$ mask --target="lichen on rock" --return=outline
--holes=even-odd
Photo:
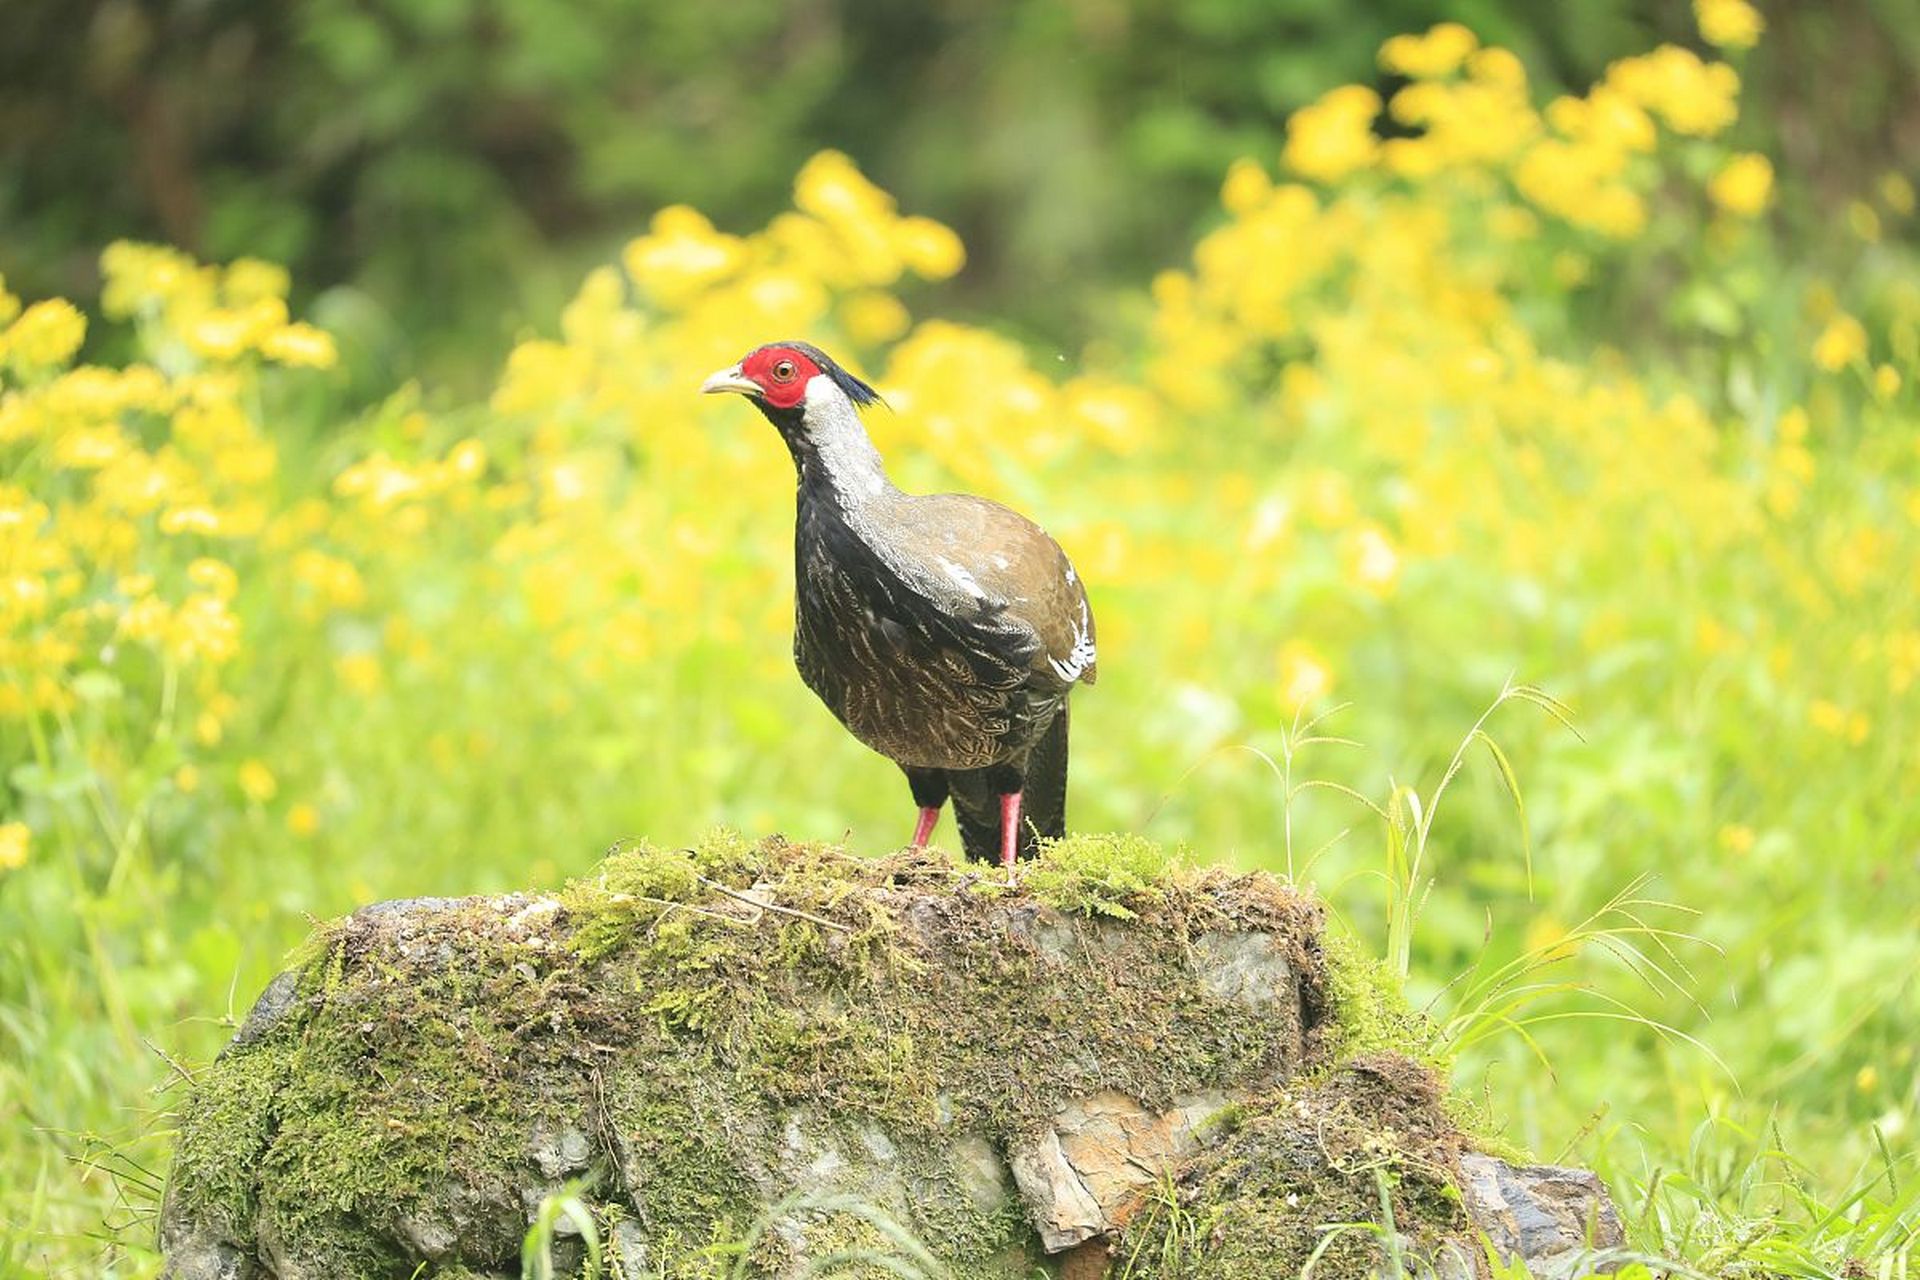
[[[1154,1237],[1155,1188],[1183,1167],[1178,1186],[1199,1195],[1214,1168],[1273,1126],[1260,1110],[1276,1098],[1337,1098],[1359,1127],[1403,1111],[1402,1186],[1456,1186],[1458,1140],[1439,1114],[1430,1074],[1423,1095],[1362,1090],[1360,1064],[1333,1071],[1346,1043],[1330,995],[1352,985],[1324,961],[1322,909],[1269,877],[1186,868],[1134,838],[1077,838],[1059,844],[1015,886],[925,852],[864,861],[834,847],[717,835],[693,849],[621,848],[558,894],[382,903],[319,930],[222,1056],[201,1073],[184,1112],[163,1220],[163,1245],[178,1279],[509,1274],[541,1197],[569,1183],[596,1209],[624,1273],[692,1279],[731,1274],[798,1275],[810,1260],[841,1259],[839,1274],[899,1274],[900,1257],[933,1258],[952,1277],[1026,1276],[1047,1253],[1109,1238],[1137,1257]],[[1330,1193],[1316,1203],[1346,1219],[1368,1207]]]

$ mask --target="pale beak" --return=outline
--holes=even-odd
[[[740,367],[736,366],[717,372],[706,379],[701,386],[701,392],[707,394],[730,392],[753,396],[761,394],[762,388],[756,383],[742,374]]]

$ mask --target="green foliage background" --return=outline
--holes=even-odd
[[[740,234],[788,208],[794,177],[823,146],[845,151],[906,210],[954,225],[970,255],[959,277],[822,283],[821,339],[904,396],[873,424],[906,487],[980,489],[1040,515],[1098,585],[1104,677],[1077,715],[1075,826],[1128,831],[1317,880],[1367,949],[1404,964],[1502,1133],[1543,1156],[1594,1162],[1623,1196],[1639,1243],[1732,1276],[1891,1274],[1919,1211],[1920,612],[1912,582],[1920,531],[1920,224],[1882,179],[1920,169],[1920,31],[1907,0],[1769,5],[1765,39],[1739,58],[1743,109],[1727,139],[1669,138],[1630,173],[1649,204],[1645,235],[1619,243],[1530,211],[1506,186],[1373,175],[1324,182],[1272,247],[1260,239],[1290,113],[1347,82],[1397,89],[1376,58],[1383,39],[1452,17],[1524,59],[1535,105],[1665,41],[1705,51],[1688,4],[1254,0],[898,5],[869,0],[668,5],[602,0],[4,0],[0,19],[0,292],[94,305],[104,244],[129,236],[290,265],[293,309],[335,336],[338,369],[289,369],[255,349],[195,350],[157,280],[201,279],[169,257],[127,271],[87,330],[84,362],[150,361],[206,402],[164,388],[113,419],[143,466],[171,448],[211,476],[250,451],[268,459],[217,498],[266,508],[250,532],[179,536],[121,512],[148,582],[135,589],[104,567],[79,596],[116,641],[48,660],[70,695],[59,713],[0,720],[0,835],[0,934],[0,1272],[147,1275],[173,1068],[198,1066],[308,925],[374,897],[552,886],[623,835],[691,841],[712,821],[886,848],[906,815],[894,775],[829,722],[785,665],[786,463],[744,407],[693,401],[697,378],[766,334],[755,295],[706,279],[676,298],[623,250],[663,205],[688,204]],[[59,509],[48,544],[99,543],[93,472],[61,454],[98,427],[67,372],[0,357],[1,402],[73,411],[41,436],[0,413],[0,479]],[[1297,329],[1180,305],[1156,271],[1192,267],[1196,238],[1248,231],[1216,277],[1277,278]],[[143,603],[213,593],[226,581],[240,640],[221,661],[168,667],[163,646],[112,630]],[[1516,702],[1487,722],[1525,793],[1531,868],[1500,763],[1476,740],[1436,823],[1421,819],[1462,735],[1514,674],[1574,703],[1582,739]],[[1773,160],[1773,201],[1756,219],[1728,218],[1702,192],[1734,149]],[[1519,1036],[1475,976],[1527,958],[1563,960]],[[923,315],[977,321],[862,337],[841,303],[892,289]],[[1323,676],[1350,707],[1323,726],[1367,748],[1303,743],[1288,692]],[[671,261],[738,244],[710,227],[676,238],[652,227]],[[1677,980],[1640,983],[1612,946],[1652,957]],[[1369,537],[1398,557],[1366,583]],[[1121,406],[1110,434],[1076,396]]]
[[[554,313],[588,263],[604,260],[655,207],[684,201],[726,226],[758,225],[784,204],[788,176],[818,148],[839,147],[907,205],[955,226],[973,255],[960,305],[1041,342],[1078,344],[1112,302],[1107,291],[1175,262],[1212,207],[1220,175],[1236,156],[1276,154],[1286,113],[1342,82],[1380,82],[1373,55],[1385,38],[1451,18],[1521,55],[1541,85],[1583,88],[1613,59],[1694,34],[1686,2],[1482,0],[1029,0],[1013,3],[743,0],[708,6],[612,0],[8,0],[0,52],[0,259],[26,296],[87,295],[99,246],[118,237],[155,239],[217,261],[250,254],[286,264],[304,290],[351,286],[321,318],[353,329],[386,366],[476,378],[515,332]],[[1767,5],[1771,33],[1744,69],[1753,138],[1798,180],[1787,212],[1813,252],[1837,209],[1879,171],[1920,167],[1920,27],[1907,0]]]

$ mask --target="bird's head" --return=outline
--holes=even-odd
[[[834,401],[842,400],[856,410],[880,399],[874,389],[850,373],[819,348],[803,342],[787,341],[764,345],[749,352],[738,363],[707,378],[700,389],[706,393],[734,392],[748,397],[784,430],[789,424],[782,419],[808,416],[816,407],[831,410]]]

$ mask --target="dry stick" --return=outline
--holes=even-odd
[[[854,931],[848,926],[812,913],[761,900],[736,891],[705,876],[698,876],[699,882],[726,896],[758,908],[802,919],[839,932],[850,934]]]
[[[180,1081],[191,1087],[195,1082],[194,1074],[175,1058],[149,1039],[142,1037],[142,1043],[147,1049],[158,1057],[178,1076]],[[158,1093],[174,1086],[171,1081],[154,1088],[153,1092]]]

